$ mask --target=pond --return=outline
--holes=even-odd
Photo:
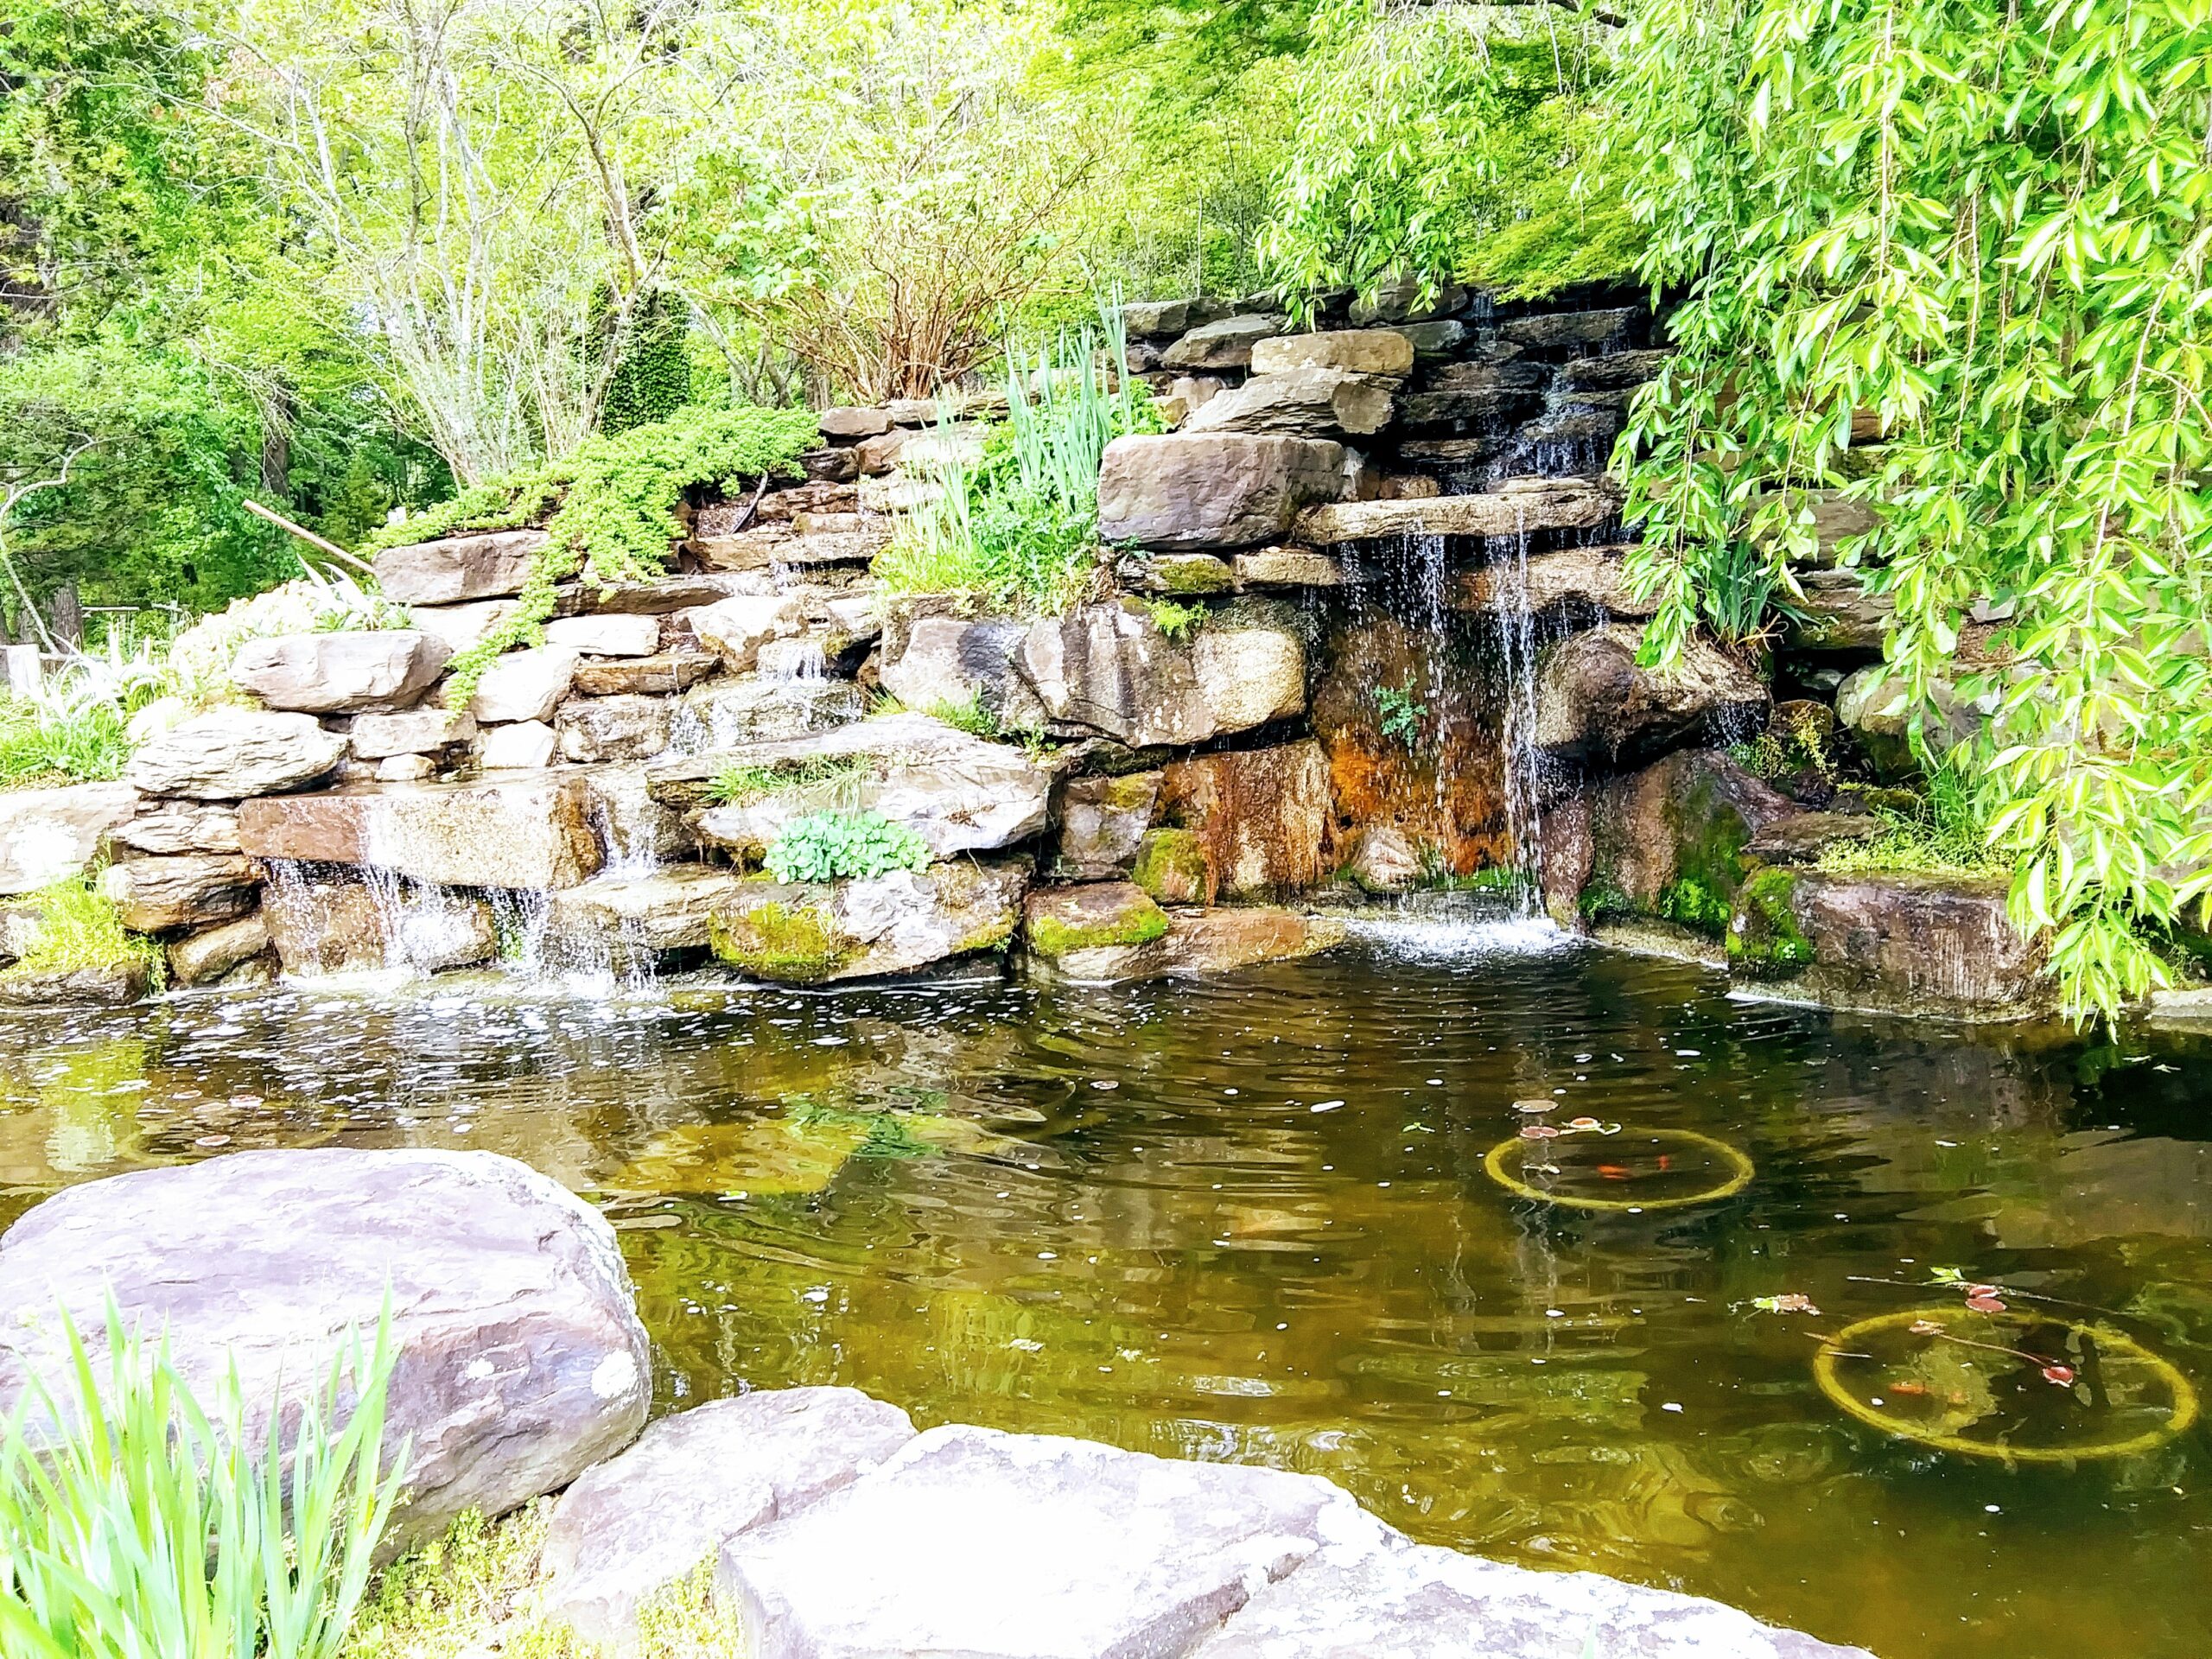
[[[2203,1423],[2160,1440],[2174,1406],[2123,1376],[2125,1344],[2212,1381],[2212,1051],[2196,1039],[2132,1037],[2125,1045],[1861,1020],[1729,998],[1717,976],[1503,926],[1370,928],[1352,951],[1210,984],[1049,990],[981,976],[826,994],[671,988],[599,996],[451,977],[397,991],[298,988],[175,1000],[143,1011],[0,1023],[0,1222],[61,1185],[143,1165],[265,1145],[474,1146],[517,1155],[592,1197],[620,1228],[657,1345],[660,1408],[751,1386],[848,1382],[940,1420],[1083,1434],[1158,1452],[1286,1465],[1328,1476],[1422,1541],[1699,1592],[1894,1659],[2198,1656],[2212,1620],[2212,1476]],[[1894,1320],[1835,1366],[1842,1392],[1986,1437],[2065,1445],[2150,1424],[2149,1448],[2123,1458],[2030,1463],[1960,1453],[1847,1414],[1814,1381],[1821,1340],[1865,1319],[1929,1309],[1944,1324],[1980,1281],[2012,1310],[1929,1342]]]

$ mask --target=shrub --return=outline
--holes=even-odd
[[[871,879],[900,869],[921,870],[931,861],[928,847],[916,833],[873,810],[819,812],[797,818],[787,824],[766,857],[766,867],[779,882],[815,882],[845,878]]]
[[[29,698],[0,698],[0,791],[109,780],[120,776],[133,748],[128,729],[130,715],[160,694],[164,677],[151,658],[143,654],[135,658],[79,656],[45,679],[37,695]]]
[[[213,1416],[200,1406],[162,1346],[149,1352],[124,1332],[119,1310],[109,1305],[105,1357],[96,1357],[63,1315],[71,1363],[67,1398],[55,1400],[35,1383],[0,1444],[0,1648],[16,1659],[197,1659],[197,1656],[259,1656],[259,1659],[335,1659],[398,1491],[401,1471],[379,1468],[386,1389],[394,1358],[388,1314],[365,1357],[356,1344],[333,1363],[325,1389],[300,1407],[293,1435],[283,1434],[284,1410],[272,1410],[266,1443],[250,1444],[237,1372],[231,1370]],[[51,1442],[31,1421],[68,1426]],[[338,1427],[341,1402],[352,1399],[352,1414]]]

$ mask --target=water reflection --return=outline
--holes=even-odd
[[[176,1001],[143,1014],[0,1024],[0,1210],[10,1216],[67,1181],[236,1147],[311,1144],[478,1146],[520,1156],[596,1198],[621,1231],[658,1343],[664,1406],[745,1385],[853,1382],[906,1403],[919,1416],[1082,1433],[1183,1456],[1258,1460],[1328,1475],[1422,1539],[1681,1586],[1900,1658],[2197,1654],[2212,1613],[2212,1525],[2201,1429],[2156,1454],[2102,1467],[2013,1471],[1888,1440],[1830,1408],[1809,1377],[1819,1333],[1905,1305],[1938,1266],[2107,1307],[2202,1382],[2212,1340],[2212,1184],[2203,1052],[2191,1039],[2097,1050],[2056,1039],[1891,1025],[1732,1000],[1697,970],[1522,941],[1378,931],[1363,954],[1206,986],[1041,993],[982,979],[828,994],[689,991],[563,1001],[493,976],[377,997],[300,989]],[[1515,1200],[1484,1173],[1483,1159],[1538,1095],[1571,1118],[1717,1135],[1750,1154],[1758,1178],[1727,1204],[1655,1213],[1573,1213]],[[1761,1313],[1757,1299],[1802,1294],[1821,1316]]]

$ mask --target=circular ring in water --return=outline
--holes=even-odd
[[[1622,1213],[1675,1209],[1721,1201],[1745,1190],[1756,1173],[1751,1159],[1739,1149],[1716,1138],[1688,1129],[1660,1129],[1639,1132],[1652,1141],[1708,1154],[1718,1164],[1716,1185],[1691,1193],[1635,1200],[1588,1196],[1544,1189],[1533,1185],[1508,1166],[1510,1154],[1530,1147],[1531,1141],[1517,1135],[1498,1143],[1485,1154],[1483,1166],[1491,1178],[1515,1195],[1535,1202],[1593,1211]]]
[[[2196,1390],[2177,1367],[2124,1333],[2101,1324],[2055,1319],[2043,1323],[2063,1325],[2069,1336],[2090,1338],[2106,1366],[2120,1361],[2144,1368],[2169,1396],[2168,1416],[2156,1427],[2113,1440],[2067,1446],[2013,1446],[1973,1438],[1888,1413],[1858,1392],[1839,1373],[1840,1362],[1854,1357],[1873,1339],[1900,1330],[1916,1335],[1916,1325],[1955,1324],[1962,1317],[1958,1307],[1913,1309],[1862,1320],[1841,1330],[1816,1352],[1812,1367],[1816,1385],[1829,1400],[1853,1418],[1892,1435],[1951,1452],[2014,1463],[2060,1464],[2139,1455],[2159,1448],[2190,1429],[2201,1409]],[[2007,1347],[1960,1338],[1970,1347],[2018,1356],[2024,1365],[2034,1358]],[[1979,1315],[1992,1324],[2027,1322],[2027,1315],[2011,1313]],[[2075,1384],[2044,1382],[2056,1393]]]

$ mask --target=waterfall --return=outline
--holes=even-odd
[[[1517,524],[1510,555],[1490,564],[1490,601],[1497,635],[1503,702],[1501,728],[1508,825],[1523,886],[1521,905],[1525,913],[1536,913],[1542,909],[1541,785],[1542,757],[1535,741],[1537,724],[1536,672],[1539,636],[1529,594],[1528,534],[1525,525]]]

